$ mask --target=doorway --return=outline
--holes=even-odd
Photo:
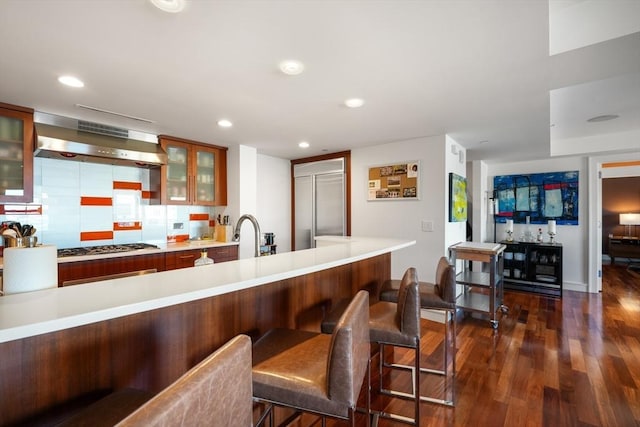
[[[602,263],[603,245],[608,244],[603,237],[605,225],[603,211],[603,180],[610,178],[625,178],[640,177],[640,153],[609,155],[589,158],[589,187],[594,190],[594,196],[589,199],[589,240],[589,275],[589,284],[588,288],[589,292],[597,292],[602,291]],[[640,194],[635,196],[640,198]]]

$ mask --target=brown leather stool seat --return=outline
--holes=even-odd
[[[360,291],[348,306],[339,320],[332,335],[289,329],[275,329],[268,332],[255,343],[253,349],[253,381],[254,397],[260,401],[271,403],[321,415],[334,417],[350,420],[355,427],[355,414],[357,401],[365,375],[368,383],[370,349],[368,324],[369,320],[368,304],[369,299],[367,291]],[[271,411],[271,425],[273,425],[273,411]],[[370,418],[367,413],[367,425]]]
[[[421,368],[420,373],[433,374],[444,376],[444,398],[437,398],[429,396],[421,396],[422,401],[453,406],[455,401],[455,376],[456,370],[455,366],[456,350],[456,321],[455,317],[456,305],[456,291],[455,270],[446,257],[441,257],[438,262],[436,270],[436,283],[419,282],[420,305],[421,309],[439,310],[445,312],[445,336],[443,369],[435,369]],[[382,286],[378,297],[382,301],[397,302],[400,280],[388,280]],[[449,372],[449,347],[452,347],[452,364],[451,372]],[[446,397],[449,381],[451,385],[450,398]],[[452,327],[448,327],[451,322]]]

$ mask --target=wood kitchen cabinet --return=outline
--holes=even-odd
[[[165,264],[166,270],[170,270],[191,267],[193,267],[196,260],[201,257],[202,249],[196,249],[192,250],[169,252],[166,253]],[[231,246],[212,247],[206,248],[208,257],[214,260],[215,263],[237,260],[238,258],[238,245],[229,245]]]
[[[33,145],[34,137],[33,114],[32,109],[0,103],[0,203],[9,203],[13,202],[24,203],[33,201]]]
[[[73,262],[58,263],[58,282],[59,286],[66,286],[96,281],[109,278],[114,275],[136,272],[144,272],[150,270],[165,271],[165,253],[156,253],[146,255],[128,256]]]
[[[75,285],[113,278],[112,276],[125,275],[129,273],[143,274],[157,271],[157,272],[189,267],[193,267],[196,259],[200,257],[201,249],[184,250],[138,255],[127,255],[111,258],[59,263],[58,268],[58,286],[64,286]],[[206,248],[209,258],[213,259],[215,263],[238,260],[238,245],[233,245]]]
[[[163,204],[218,206],[223,206],[227,204],[227,183],[226,156],[227,148],[199,143],[174,137],[160,135],[159,140],[161,145],[168,155],[168,164],[161,166],[161,199]]]

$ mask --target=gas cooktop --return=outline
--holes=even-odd
[[[105,245],[85,247],[67,248],[57,249],[57,257],[83,256],[88,255],[98,255],[134,251],[144,249],[159,249],[155,245],[143,243],[132,243],[128,244],[121,244]]]

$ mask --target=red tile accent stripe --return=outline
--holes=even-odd
[[[84,196],[86,197],[81,197],[81,201],[80,202],[81,206],[112,206],[112,198],[110,197],[88,197]]]
[[[187,234],[184,234],[180,235],[175,235],[175,241],[178,242],[183,242],[189,240],[189,235]]]
[[[209,214],[205,213],[193,213],[189,215],[190,222],[191,221],[197,221],[201,220],[208,221],[209,219]]]
[[[141,191],[142,189],[142,183],[138,182],[113,181],[113,189],[128,190],[137,190]]]
[[[7,214],[35,215],[42,215],[42,205],[0,205],[0,215]]]
[[[215,220],[209,220],[209,226],[211,227],[215,227]]]
[[[141,230],[142,228],[142,223],[138,221],[134,222],[114,222],[113,226],[113,230],[115,231],[132,230]]]
[[[113,239],[113,231],[95,231],[91,232],[80,232],[80,240],[83,241],[102,240],[106,240]]]
[[[151,199],[152,192],[151,191],[143,190],[141,195],[142,199],[147,199],[147,200]]]

